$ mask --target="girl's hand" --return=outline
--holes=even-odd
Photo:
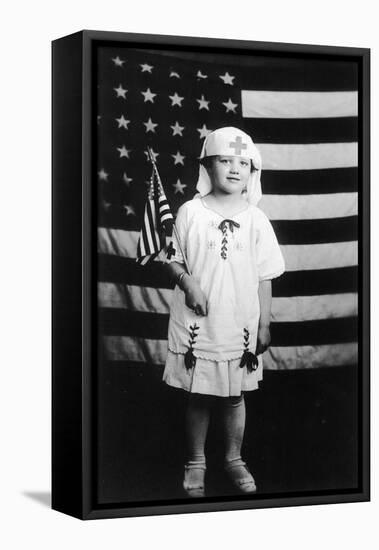
[[[197,315],[201,315],[206,316],[208,308],[206,296],[200,287],[196,279],[192,276],[186,274],[183,278],[181,286],[185,294],[185,302],[188,308],[192,309]]]
[[[270,328],[267,324],[263,326],[259,326],[258,330],[257,339],[257,343],[255,355],[259,355],[263,353],[267,350],[269,346],[271,341]]]

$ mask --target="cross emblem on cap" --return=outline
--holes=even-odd
[[[247,144],[242,142],[242,138],[239,136],[238,135],[235,142],[230,142],[229,146],[235,149],[235,155],[241,155],[243,149],[247,149]]]

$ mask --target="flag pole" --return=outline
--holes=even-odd
[[[180,239],[177,229],[174,222],[173,227],[173,228],[178,245],[183,258],[184,263],[186,270],[189,275],[191,275],[191,273],[186,256],[185,255]],[[162,188],[164,192],[164,188],[154,159],[151,148],[147,146],[147,150],[149,158],[153,166],[153,169],[155,174],[157,178],[158,183]]]

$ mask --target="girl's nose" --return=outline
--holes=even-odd
[[[233,160],[230,165],[230,171],[233,173],[238,173],[239,167],[238,161],[237,160]]]

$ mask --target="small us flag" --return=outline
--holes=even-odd
[[[156,258],[161,251],[166,247],[166,237],[171,237],[172,233],[173,217],[161,182],[155,165],[153,165],[153,170],[150,183],[150,187],[146,204],[143,222],[137,247],[137,257],[136,261],[142,265],[146,265],[150,261]]]

